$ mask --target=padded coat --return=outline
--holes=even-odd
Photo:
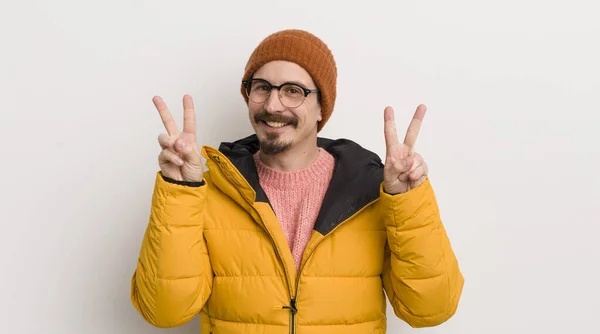
[[[143,238],[138,264],[131,281],[131,301],[144,320],[158,327],[173,327],[186,323],[199,313],[202,334],[258,333],[265,334],[386,333],[386,294],[396,315],[413,327],[438,326],[455,314],[463,288],[464,280],[442,222],[430,180],[403,194],[391,195],[382,191],[383,165],[378,156],[349,140],[318,139],[318,143],[336,158],[336,167],[298,272],[278,221],[260,184],[252,156],[258,149],[256,135],[230,143],[222,143],[218,150],[207,146],[201,148],[207,167],[202,184],[186,184],[165,178],[157,172],[149,222]]]

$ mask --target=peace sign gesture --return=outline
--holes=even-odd
[[[203,177],[203,169],[200,151],[197,144],[195,114],[193,101],[190,95],[183,96],[184,118],[183,131],[179,132],[176,124],[169,110],[161,97],[157,96],[153,97],[153,102],[160,115],[167,132],[162,134],[157,138],[162,149],[158,159],[162,174],[167,177],[179,181],[185,181],[200,182]]]
[[[389,106],[384,109],[384,130],[386,146],[386,156],[384,170],[384,191],[390,194],[394,194],[403,193],[418,186],[427,178],[428,168],[421,155],[414,151],[416,141],[425,113],[426,109],[425,105],[419,105],[415,113],[407,131],[403,143],[399,141],[394,118],[394,110]]]

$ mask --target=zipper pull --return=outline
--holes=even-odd
[[[276,310],[289,310],[295,313],[295,312],[299,311],[296,308],[296,303],[294,302],[290,302],[290,305],[277,306],[273,306],[273,309]]]
[[[297,309],[296,302],[295,298],[292,298],[290,302],[290,309],[292,313],[292,314],[296,314],[298,310]]]
[[[289,306],[285,306],[281,307],[284,309],[288,309],[293,313],[291,314],[296,314],[298,310],[297,309],[296,305],[296,301],[294,298],[290,300],[290,304]]]

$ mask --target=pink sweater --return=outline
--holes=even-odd
[[[318,157],[306,168],[292,172],[283,172],[275,170],[263,164],[258,157],[258,153],[253,156],[256,164],[260,182],[268,197],[280,223],[298,269],[306,246],[311,236],[313,228],[332,175],[335,163],[334,157],[320,147]]]

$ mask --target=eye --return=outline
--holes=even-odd
[[[257,82],[253,84],[251,90],[254,91],[261,91],[268,90],[269,88],[267,84],[261,82]]]
[[[286,86],[285,89],[285,93],[292,96],[299,95],[303,94],[303,90],[298,87],[294,86]]]

